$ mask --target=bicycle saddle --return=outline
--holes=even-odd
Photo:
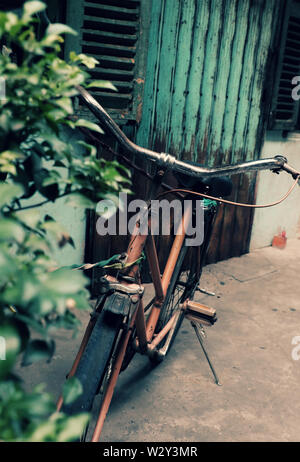
[[[181,173],[173,173],[177,179],[182,187],[198,192],[205,193],[213,196],[220,197],[225,197],[230,195],[232,191],[233,186],[232,182],[230,178],[225,176],[223,177],[207,178],[205,179],[201,177],[197,178]],[[186,163],[193,165],[201,165],[195,162],[185,160]]]

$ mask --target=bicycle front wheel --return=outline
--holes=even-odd
[[[103,310],[99,315],[77,367],[75,375],[81,383],[84,392],[71,404],[63,404],[61,410],[64,414],[71,415],[82,412],[90,412],[95,397],[104,379],[107,375],[114,350],[121,328],[124,316],[116,314]]]

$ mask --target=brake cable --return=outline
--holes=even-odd
[[[300,177],[300,173],[296,178],[294,182],[286,194],[279,200],[275,202],[267,204],[260,205],[254,204],[248,204],[236,202],[212,196],[206,194],[179,188],[178,189],[174,189],[160,193],[157,197],[158,198],[167,194],[179,192],[191,194],[212,200],[231,205],[243,207],[254,208],[264,208],[271,207],[277,205],[285,200],[290,194],[297,184]]]

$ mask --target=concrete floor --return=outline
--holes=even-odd
[[[215,297],[198,293],[197,299],[217,309],[218,321],[214,326],[206,329],[207,337],[205,342],[222,385],[217,387],[190,322],[185,320],[166,361],[153,368],[147,358],[137,354],[126,371],[120,376],[102,435],[102,442],[154,442],[285,441],[300,441],[300,400],[298,388],[300,383],[300,362],[292,359],[292,339],[300,334],[300,240],[288,241],[285,250],[268,247],[243,256],[205,267],[201,286],[215,293]],[[19,370],[28,388],[43,381],[49,390],[57,398],[66,373],[69,369],[80,342],[80,334],[76,339],[72,339],[69,332],[61,331],[56,335],[57,345],[55,356],[50,364],[39,363]],[[88,318],[86,313],[79,316],[83,322],[82,331]]]

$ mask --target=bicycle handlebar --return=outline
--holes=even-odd
[[[292,167],[286,163],[282,166],[282,170],[286,171],[286,172],[291,174],[294,179],[298,178],[300,174],[299,172]]]
[[[287,164],[287,159],[283,156],[279,155],[272,158],[267,158],[254,161],[246,162],[234,165],[230,165],[214,168],[205,167],[195,164],[191,164],[177,159],[172,155],[165,153],[160,153],[141,147],[130,141],[119,127],[91,94],[81,86],[76,87],[83,102],[96,117],[104,130],[115,138],[126,152],[148,158],[162,168],[169,168],[177,172],[196,177],[217,177],[242,173],[248,171],[266,170],[269,169],[277,172],[284,170],[292,175],[296,179],[300,174],[300,172],[298,172]]]

